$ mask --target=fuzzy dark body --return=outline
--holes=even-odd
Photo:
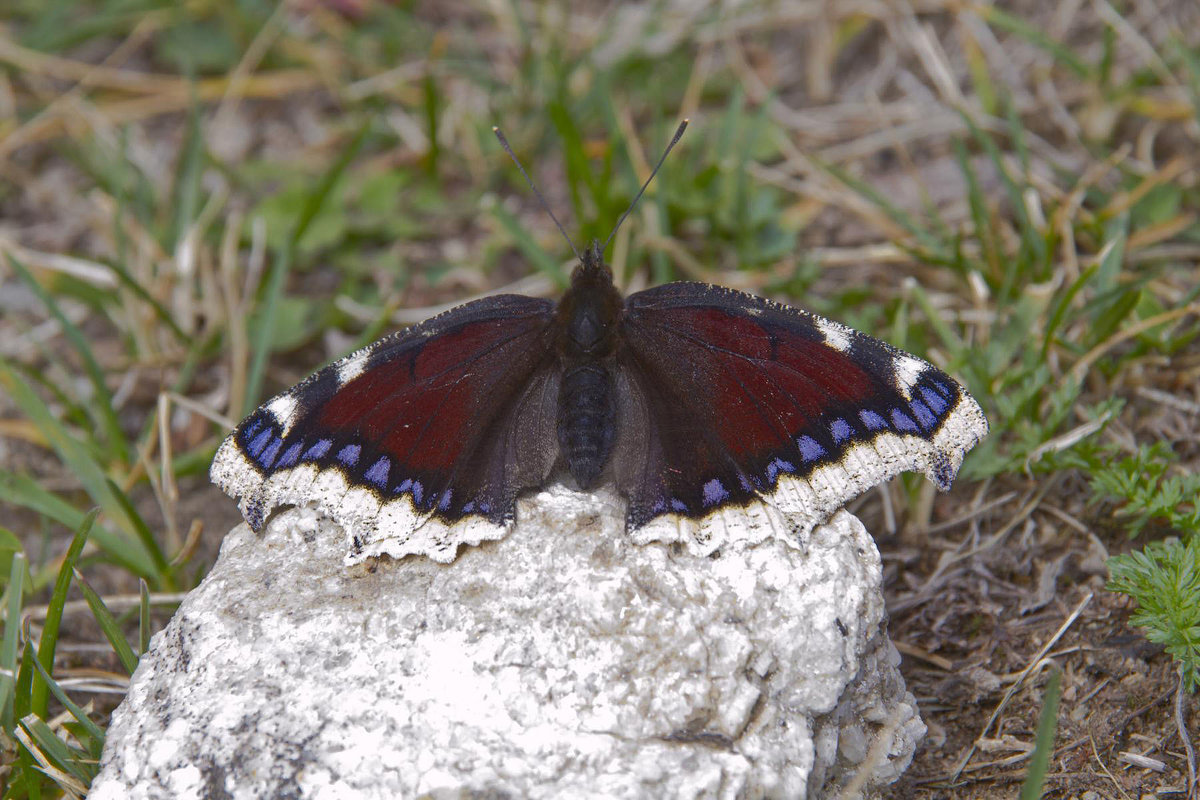
[[[560,452],[567,469],[581,488],[590,488],[596,484],[612,451],[616,425],[613,381],[604,367],[599,364],[585,364],[568,369],[564,374],[560,391],[557,430]]]
[[[572,275],[572,285],[558,306],[557,313],[560,335],[557,347],[563,371],[558,404],[557,431],[561,459],[567,470],[581,488],[590,488],[598,482],[611,455],[616,435],[616,401],[613,371],[617,344],[615,332],[623,306],[623,299],[613,285],[611,273],[603,262],[598,243],[593,242],[584,253],[581,265]]]

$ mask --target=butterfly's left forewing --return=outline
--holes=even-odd
[[[211,471],[213,481],[238,500],[246,520],[257,530],[275,506],[313,504],[340,522],[352,539],[350,560],[386,553],[395,556],[417,553],[445,562],[453,558],[459,546],[501,537],[512,520],[518,492],[545,482],[557,454],[554,433],[558,380],[549,341],[554,305],[545,300],[506,294],[466,304],[362,349],[329,366],[260,407],[237,427],[218,450]]]
[[[947,490],[966,452],[988,431],[981,409],[959,383],[926,362],[832,321],[736,291],[694,283],[674,283],[634,294],[628,298],[622,323],[622,378],[629,386],[622,399],[638,432],[622,427],[614,464],[618,488],[629,500],[629,522],[639,540],[679,538],[678,530],[690,530],[695,538],[720,544],[710,529],[724,507],[762,498],[799,533],[804,533],[855,496],[903,470],[921,471]],[[651,442],[644,455],[631,436]]]

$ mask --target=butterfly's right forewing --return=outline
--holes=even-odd
[[[623,429],[614,465],[619,490],[629,499],[629,526],[699,522],[702,529],[722,509],[759,498],[783,515],[797,532],[807,531],[854,496],[904,470],[923,471],[942,489],[948,488],[966,452],[987,433],[987,423],[979,407],[962,386],[934,366],[874,338],[803,311],[732,290],[695,283],[675,283],[630,295],[622,322],[622,367],[630,388],[621,405],[640,430],[634,435]]]

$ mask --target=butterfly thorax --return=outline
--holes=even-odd
[[[594,241],[585,251],[581,261],[572,274],[571,286],[558,306],[557,315],[561,333],[558,350],[563,370],[559,393],[557,428],[561,460],[581,488],[588,488],[596,484],[610,456],[615,435],[615,390],[610,364],[615,348],[617,322],[623,307],[621,295],[613,284],[611,272],[603,261],[599,244]]]

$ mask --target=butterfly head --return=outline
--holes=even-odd
[[[594,238],[584,250],[578,264],[572,274],[572,285],[585,281],[589,281],[612,284],[612,271],[603,260],[603,245]]]
[[[571,277],[571,285],[559,304],[557,313],[563,334],[562,351],[570,360],[602,358],[612,352],[615,324],[623,305],[622,297],[614,285],[610,268],[604,263],[601,244],[594,240],[585,250]]]

